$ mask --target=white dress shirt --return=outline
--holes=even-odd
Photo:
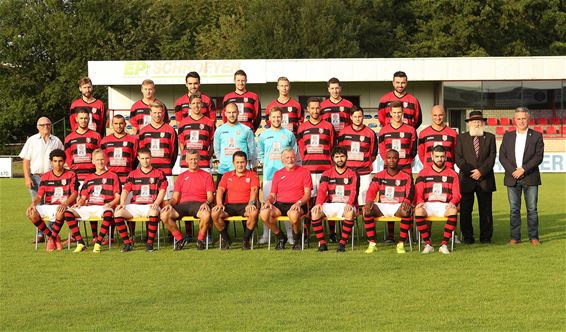
[[[31,174],[43,174],[51,169],[49,158],[49,154],[56,149],[65,149],[59,138],[51,134],[46,142],[38,133],[28,138],[19,155],[23,159],[30,160],[30,168]]]
[[[523,157],[525,149],[528,130],[523,133],[519,133],[519,131],[516,132],[515,151],[515,157],[517,168],[518,168],[522,167],[523,163]]]

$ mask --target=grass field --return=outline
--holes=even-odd
[[[250,252],[239,250],[197,252],[193,243],[181,252],[173,252],[169,246],[149,255],[139,245],[132,253],[120,253],[118,246],[94,255],[90,250],[79,255],[68,251],[50,253],[35,251],[31,242],[34,230],[23,214],[30,201],[21,179],[0,179],[0,331],[25,330],[231,330],[407,330],[411,331],[440,330],[490,330],[549,331],[566,329],[566,251],[565,174],[544,175],[539,195],[541,247],[532,247],[527,242],[515,247],[508,247],[508,204],[501,176],[497,180],[499,191],[494,194],[495,235],[493,245],[457,245],[452,255],[444,256],[439,253],[423,256],[415,251],[402,256],[395,253],[394,246],[380,246],[375,255],[364,255],[365,243],[357,245],[355,250],[337,254],[333,245],[328,253],[318,254],[314,246],[302,252],[278,252],[260,248]],[[432,235],[437,248],[440,229],[438,225]],[[526,241],[526,224],[522,232]],[[378,237],[383,235],[380,227]]]

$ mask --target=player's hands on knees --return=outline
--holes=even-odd
[[[446,206],[446,210],[451,209],[457,209],[455,205],[452,203],[448,203]]]
[[[123,209],[124,207],[125,206],[120,204],[116,206],[115,211],[118,211]]]
[[[36,212],[36,208],[34,204],[31,204],[26,211],[27,216],[29,217],[34,216],[32,215]]]
[[[224,210],[224,205],[217,205],[212,209],[213,210],[211,211],[216,213]]]
[[[317,215],[321,213],[322,211],[322,205],[320,204],[316,204],[311,210],[312,214],[316,214]]]
[[[299,202],[295,202],[297,203],[293,204],[289,210],[291,211],[295,211],[300,212],[301,210],[301,204]]]
[[[269,201],[267,201],[262,205],[262,209],[271,209],[272,205],[273,204]]]
[[[424,203],[420,202],[422,203],[418,203],[415,207],[415,209],[425,208],[424,207]]]
[[[371,202],[366,202],[366,203],[363,208],[363,211],[364,215],[368,215],[371,214],[373,207],[373,203]]]
[[[202,204],[201,205],[199,209],[199,211],[203,211],[210,212],[210,208],[208,204],[206,202]]]
[[[351,205],[347,204],[345,207],[344,212],[347,213],[351,213],[355,211],[354,207]]]
[[[406,216],[410,214],[411,210],[411,205],[409,203],[405,202],[401,203],[400,209],[404,216]]]
[[[248,214],[253,212],[258,209],[257,208],[256,206],[252,204],[248,204],[245,209],[246,213],[248,213]]]
[[[57,208],[57,212],[63,213],[64,212],[67,210],[67,205],[65,204],[60,204]]]

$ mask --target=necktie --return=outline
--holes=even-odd
[[[475,153],[477,158],[479,158],[479,138],[478,136],[474,136],[473,142],[474,146]]]

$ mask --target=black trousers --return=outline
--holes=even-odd
[[[486,192],[476,189],[476,192],[463,193],[460,205],[460,226],[464,241],[473,243],[475,241],[472,222],[472,213],[474,205],[474,193],[476,194],[478,202],[479,213],[480,235],[479,233],[480,242],[485,243],[491,242],[493,231],[492,199],[492,192]]]

